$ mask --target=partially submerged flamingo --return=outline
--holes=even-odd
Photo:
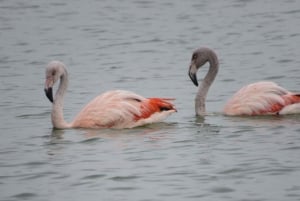
[[[68,74],[64,64],[59,61],[52,61],[47,66],[46,70],[45,93],[49,100],[53,103],[51,116],[53,127],[58,129],[71,128],[115,128],[119,129],[126,128],[131,128],[161,121],[171,114],[176,112],[174,105],[169,101],[173,99],[157,98],[145,98],[130,91],[118,90],[109,91],[98,96],[86,105],[79,113],[71,123],[67,123],[64,119],[63,114],[63,107],[64,95],[66,91],[68,83]],[[59,80],[60,80],[59,86],[54,98],[53,100],[52,86]]]
[[[280,115],[289,114],[295,114],[300,113],[300,93],[293,93],[277,85],[276,83],[268,81],[261,81],[245,86],[235,93],[231,99],[226,104],[223,111],[225,115],[269,115],[276,114]],[[194,84],[198,87],[198,83],[196,74],[199,68],[201,68],[204,64],[208,62],[210,66],[207,74],[199,87],[195,102],[195,107],[196,115],[202,116],[205,115],[205,104],[207,93],[218,72],[219,66],[219,62],[216,53],[211,49],[203,47],[194,51],[192,56],[188,74]]]

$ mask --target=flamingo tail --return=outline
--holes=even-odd
[[[140,107],[141,113],[140,115],[136,115],[135,118],[136,121],[141,119],[145,119],[148,118],[155,113],[161,113],[167,111],[172,111],[177,112],[176,108],[175,107],[170,101],[175,99],[167,98],[149,98],[143,103],[142,103]]]

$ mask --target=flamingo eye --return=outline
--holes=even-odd
[[[56,72],[54,69],[52,72],[52,76],[55,76]]]
[[[197,54],[193,54],[192,56],[192,60],[196,60],[197,58]]]

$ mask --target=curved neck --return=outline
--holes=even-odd
[[[67,88],[68,82],[68,76],[66,71],[64,69],[64,73],[61,75],[60,79],[60,83],[57,92],[56,92],[52,108],[52,112],[51,115],[53,127],[58,129],[69,128],[71,127],[71,124],[65,122],[63,115],[63,111],[64,95]]]
[[[212,51],[209,55],[208,61],[210,66],[209,65],[209,70],[199,87],[198,92],[196,96],[195,103],[195,109],[196,115],[202,116],[205,115],[206,111],[205,106],[206,98],[208,91],[216,76],[218,72],[219,66],[218,59],[215,53],[213,52]]]

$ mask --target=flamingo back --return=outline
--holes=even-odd
[[[273,114],[279,114],[282,109],[287,106],[296,103],[300,103],[300,97],[298,94],[294,94],[276,84],[273,82],[263,81],[247,85],[234,94],[232,98],[228,101],[224,108],[224,113],[227,115],[252,115]]]
[[[107,92],[97,97],[84,107],[81,111],[76,117],[73,122],[73,127],[90,128],[131,128],[142,125],[148,123],[152,123],[160,121],[168,116],[172,113],[176,111],[173,104],[169,102],[165,99],[157,98],[145,98],[132,92],[128,91],[118,90]],[[159,115],[155,114],[158,113]]]

